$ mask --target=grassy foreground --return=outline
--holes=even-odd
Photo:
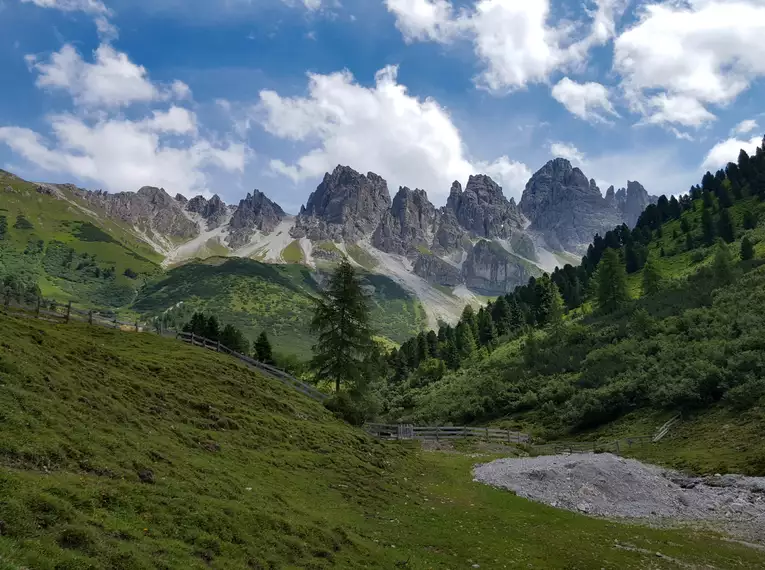
[[[472,482],[470,470],[476,459],[457,454],[425,453],[408,446],[379,442],[333,419],[321,406],[219,355],[162,338],[77,325],[55,325],[0,316],[0,569],[299,568],[512,568],[676,568],[679,562],[692,567],[757,568],[765,565],[765,553],[691,530],[656,530],[593,519],[539,505]]]

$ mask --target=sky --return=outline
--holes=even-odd
[[[232,204],[256,187],[293,213],[337,163],[385,177],[392,195],[401,186],[424,188],[435,205],[444,204],[453,180],[466,183],[469,174],[489,173],[517,202],[529,177],[553,157],[566,157],[604,190],[638,179],[651,194],[681,194],[704,174],[736,159],[741,148],[753,151],[765,132],[765,0],[306,0],[0,0],[0,166],[32,181],[72,182],[89,189],[132,192],[145,185],[164,187],[172,195],[217,194]]]

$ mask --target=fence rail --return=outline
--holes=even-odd
[[[138,332],[155,332],[152,327],[143,326],[139,322],[129,323],[93,310],[84,310],[73,307],[71,301],[66,304],[60,304],[39,298],[32,300],[16,298],[6,291],[2,303],[2,308],[5,312],[28,318],[37,318],[49,321],[66,323],[75,322],[83,322],[88,324]],[[329,396],[281,370],[234,351],[218,342],[194,334],[177,331],[170,334],[165,331],[159,335],[182,340],[194,346],[199,346],[229,355],[315,400],[321,402],[325,401]]]
[[[404,439],[436,440],[476,439],[491,442],[525,444],[530,442],[530,435],[521,432],[510,430],[461,426],[433,426],[419,427],[407,424],[383,424],[371,423],[364,426],[366,431],[372,435],[383,438]]]
[[[249,366],[258,370],[278,380],[284,384],[291,387],[313,399],[322,402],[326,400],[328,396],[314,387],[301,381],[285,372],[267,364],[258,361],[246,355],[241,354],[228,348],[220,343],[192,333],[182,332],[178,332],[176,336],[183,341],[194,346],[198,346],[224,353],[240,360]]]

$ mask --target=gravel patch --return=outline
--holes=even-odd
[[[473,473],[475,481],[512,491],[519,496],[560,508],[608,518],[647,519],[653,522],[670,520],[723,522],[726,528],[737,530],[734,534],[743,535],[752,540],[765,541],[765,477],[747,477],[739,475],[719,475],[708,477],[690,477],[674,471],[605,453],[596,453],[497,460],[476,466]]]

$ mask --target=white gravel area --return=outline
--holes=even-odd
[[[730,523],[734,526],[745,525],[748,529],[746,536],[760,541],[765,539],[765,477],[747,477],[739,475],[718,475],[707,477],[690,477],[674,471],[609,454],[582,454],[503,459],[475,466],[473,474],[475,481],[512,491],[519,496],[560,508],[603,517],[616,518],[689,521],[712,521]]]

